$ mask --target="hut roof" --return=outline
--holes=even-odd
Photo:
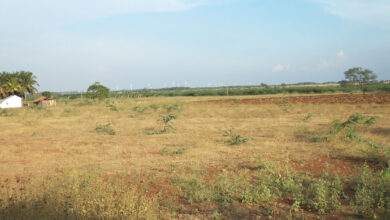
[[[45,100],[48,100],[48,98],[44,96],[40,97],[34,100],[33,103],[37,103],[41,102]]]

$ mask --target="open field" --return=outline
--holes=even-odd
[[[390,93],[360,95],[274,96],[264,99],[241,96],[234,99],[214,97],[186,97],[114,98],[103,101],[76,100],[61,100],[55,108],[29,108],[0,111],[0,219],[212,219],[317,219],[321,217],[328,219],[390,218],[390,171],[389,167],[390,119]],[[359,113],[355,118],[348,118],[355,113]]]

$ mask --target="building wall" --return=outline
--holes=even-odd
[[[4,101],[0,104],[0,108],[21,108],[22,106],[22,98],[21,98],[17,96],[13,96],[9,98]]]

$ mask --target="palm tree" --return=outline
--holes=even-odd
[[[25,97],[26,92],[29,93],[36,93],[37,91],[38,90],[34,87],[38,84],[36,80],[36,76],[34,76],[32,72],[31,72],[19,71],[21,72],[10,73],[6,72],[0,73],[0,97],[4,97],[15,94]]]
[[[34,76],[32,72],[28,72],[22,71],[18,73],[21,86],[21,91],[23,98],[26,92],[33,94],[37,92],[37,88],[36,90],[35,85],[38,86],[40,86],[39,85],[36,80],[36,76]]]
[[[22,87],[19,82],[18,78],[14,77],[12,78],[7,83],[6,88],[10,94],[14,95],[16,94],[20,94],[20,91]]]
[[[4,98],[6,95],[6,91],[4,87],[0,87],[0,98]]]

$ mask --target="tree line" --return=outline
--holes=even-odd
[[[39,85],[36,80],[36,76],[31,72],[25,71],[17,71],[19,72],[14,72],[12,73],[8,72],[4,72],[0,73],[0,97],[3,98],[7,97],[11,95],[17,95],[24,98],[27,93],[32,94],[37,92],[37,88],[34,86],[39,86]]]

